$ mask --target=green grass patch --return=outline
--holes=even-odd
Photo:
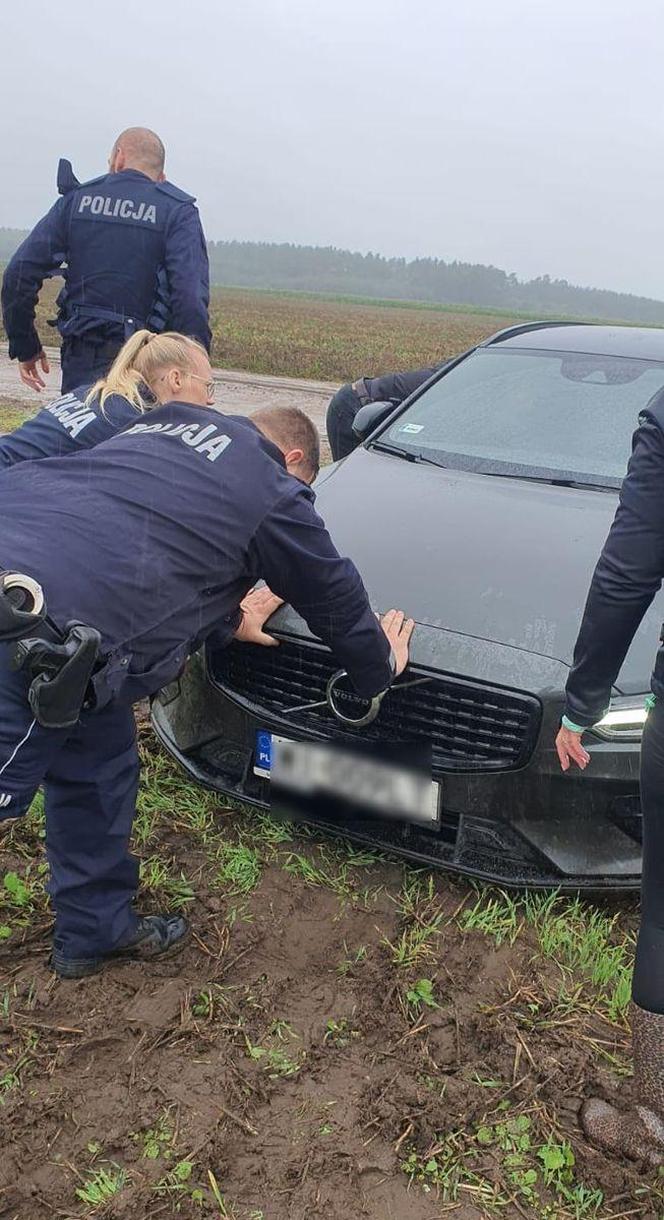
[[[500,1216],[513,1200],[519,1202],[519,1212],[541,1220],[589,1220],[599,1216],[605,1198],[600,1190],[586,1188],[575,1176],[575,1156],[570,1144],[551,1133],[545,1140],[538,1139],[531,1117],[527,1114],[506,1115],[499,1122],[479,1124],[473,1131],[453,1131],[443,1136],[423,1153],[411,1149],[400,1166],[412,1183],[418,1183],[426,1193],[435,1192],[444,1204],[463,1200],[483,1208],[488,1215]]]
[[[193,834],[202,845],[206,845],[211,836],[218,833],[219,822],[214,813],[218,803],[213,794],[185,780],[167,755],[149,748],[142,748],[141,753],[141,782],[137,802],[137,813],[133,830],[133,840],[141,849],[154,841],[166,817],[175,828]]]
[[[561,1008],[578,1009],[581,1001],[614,1023],[622,1019],[629,1003],[634,950],[634,936],[620,928],[618,915],[607,915],[601,909],[579,898],[568,899],[555,892],[548,893],[532,892],[517,896],[489,889],[480,893],[475,903],[460,914],[458,924],[464,932],[478,931],[493,939],[497,947],[506,942],[512,946],[525,928],[531,928],[536,937],[539,955],[557,965],[561,975],[558,998]]]
[[[219,849],[218,856],[220,863],[217,879],[227,893],[233,896],[246,894],[253,890],[260,880],[262,869],[262,861],[256,848],[250,846],[243,842],[237,843],[223,843]]]
[[[176,1213],[180,1211],[179,1199],[184,1195],[188,1196],[197,1207],[202,1206],[204,1199],[204,1192],[198,1187],[192,1187],[191,1180],[196,1163],[188,1159],[182,1159],[175,1164],[170,1172],[160,1179],[153,1188],[154,1195],[158,1198],[168,1196],[174,1202],[174,1209]]]
[[[360,945],[351,951],[344,940],[344,945],[345,957],[341,959],[337,966],[337,973],[343,978],[353,974],[356,968],[366,962],[368,953],[366,945]]]
[[[166,1161],[171,1160],[174,1155],[174,1127],[170,1112],[166,1110],[158,1116],[153,1126],[145,1130],[134,1133],[132,1137],[134,1141],[141,1149],[141,1155],[144,1159],[151,1160],[162,1159]]]
[[[113,1162],[108,1170],[102,1167],[89,1176],[75,1192],[77,1198],[86,1205],[86,1210],[93,1211],[103,1207],[121,1191],[127,1182],[127,1173]]]
[[[483,891],[479,895],[475,904],[461,913],[459,925],[464,932],[477,931],[493,939],[498,948],[505,942],[513,946],[523,923],[519,897],[514,897],[503,891],[495,894],[491,891]]]
[[[35,861],[30,861],[22,872],[11,869],[0,875],[0,942],[8,940],[16,929],[28,926],[36,913],[45,914],[48,902],[45,885],[48,868],[47,863],[38,857]]]
[[[356,870],[371,867],[376,863],[378,856],[373,852],[356,850],[351,844],[344,844],[343,848],[327,844],[317,846],[311,857],[298,852],[289,852],[280,857],[281,867],[289,874],[299,878],[309,886],[326,888],[337,894],[339,898],[346,901],[358,899],[369,903],[371,896],[369,890],[361,885]]]
[[[182,871],[178,869],[173,859],[169,860],[158,855],[152,855],[140,862],[140,883],[143,891],[150,894],[156,902],[170,910],[183,910],[192,902],[195,896],[194,888]]]
[[[266,1073],[271,1080],[294,1077],[298,1074],[304,1063],[306,1056],[305,1050],[296,1044],[301,1040],[287,1021],[279,1020],[273,1022],[262,1044],[254,1044],[245,1036],[246,1051],[249,1058],[261,1062]]]
[[[15,403],[5,401],[0,403],[0,435],[13,431],[15,429],[34,413],[29,409],[22,405]]]
[[[405,970],[412,970],[433,959],[435,955],[435,950],[441,931],[442,914],[438,913],[431,922],[424,924],[408,924],[394,941],[389,941],[386,937],[383,942],[385,946],[390,952],[392,962],[397,968]]]
[[[32,1052],[37,1044],[37,1037],[32,1030],[27,1032],[26,1039],[26,1048],[13,1055],[12,1049],[5,1053],[7,1061],[7,1066],[0,1070],[0,1107],[4,1106],[9,1094],[20,1088],[24,1071],[34,1063]]]
[[[526,917],[536,930],[540,950],[544,956],[556,962],[568,978],[582,976],[585,984],[596,991],[610,1019],[616,1020],[623,1015],[629,1002],[634,949],[634,937],[618,929],[618,915],[608,916],[598,909],[578,899],[564,900],[555,894],[528,894],[525,899]]]
[[[439,1007],[435,997],[434,985],[431,979],[425,978],[419,978],[406,992],[406,1000],[410,1009],[417,1013],[424,1007],[435,1008]]]
[[[399,970],[413,971],[434,960],[439,938],[444,926],[445,918],[435,891],[434,875],[430,872],[405,868],[402,887],[396,900],[402,921],[402,928],[394,941],[384,938],[382,943],[390,952],[392,962]]]

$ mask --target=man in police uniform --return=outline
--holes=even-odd
[[[396,406],[402,402],[444,365],[442,364],[411,371],[393,373],[373,378],[363,377],[351,384],[345,384],[335,393],[327,408],[326,424],[333,460],[340,460],[354,450],[360,442],[353,432],[353,421],[360,408],[370,402],[391,401]]]
[[[157,134],[143,128],[129,128],[116,139],[109,160],[109,173],[80,185],[72,175],[58,180],[62,195],[14,254],[3,276],[2,310],[10,357],[19,361],[21,381],[38,391],[45,385],[40,373],[50,371],[35,325],[35,305],[44,279],[63,272],[66,283],[59,296],[57,326],[62,337],[62,389],[64,393],[104,375],[124,341],[137,329],[174,330],[197,338],[209,351],[209,274],[206,244],[194,198],[164,179],[164,147]]]
[[[69,723],[44,723],[28,668],[11,669],[11,645],[0,643],[0,817],[21,816],[42,781],[46,792],[46,846],[51,874],[50,891],[55,913],[53,967],[61,977],[79,977],[99,969],[110,955],[149,956],[169,950],[181,941],[187,926],[179,916],[138,916],[133,909],[139,866],[128,850],[139,775],[131,704],[174,680],[189,654],[214,632],[216,647],[233,639],[270,644],[261,627],[282,599],[289,601],[333,652],[363,698],[378,695],[405,666],[413,623],[396,610],[377,622],[356,567],[338,553],[315,508],[310,486],[318,465],[318,437],[309,419],[295,408],[265,409],[248,421],[210,410],[210,365],[204,351],[192,342],[186,364],[169,368],[163,377],[171,399],[113,438],[77,455],[18,464],[0,476],[0,570],[25,572],[43,587],[50,620],[63,631],[74,620],[100,632],[99,663],[92,679],[93,709],[78,704]],[[243,599],[262,576],[271,590],[257,592],[258,606]],[[41,688],[48,699],[55,688],[49,681]]]

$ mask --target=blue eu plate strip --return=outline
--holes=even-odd
[[[256,739],[254,769],[254,773],[265,778],[269,778],[271,770],[272,760],[272,736],[271,732],[263,730],[257,730],[256,735]]]

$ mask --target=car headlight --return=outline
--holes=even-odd
[[[592,732],[604,739],[614,741],[640,741],[648,714],[647,697],[645,694],[628,698],[615,699],[611,701],[609,710],[603,718],[593,727]]]

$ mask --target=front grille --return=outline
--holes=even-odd
[[[210,677],[224,692],[249,706],[252,712],[293,726],[301,736],[324,736],[339,741],[360,740],[388,742],[424,741],[431,744],[433,776],[451,770],[511,770],[527,764],[537,739],[541,714],[539,700],[526,694],[413,668],[387,693],[376,721],[356,731],[340,724],[326,706],[298,712],[284,710],[325,698],[326,682],[339,667],[329,651],[321,645],[283,640],[278,649],[237,643],[208,655]],[[399,682],[408,682],[426,676],[424,683],[399,689]]]

